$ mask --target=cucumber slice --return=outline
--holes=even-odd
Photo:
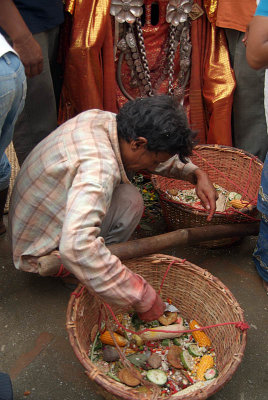
[[[203,356],[203,352],[201,351],[197,345],[193,344],[192,344],[188,346],[188,350],[190,354],[191,355],[195,357],[201,357]]]
[[[151,382],[156,384],[160,386],[164,385],[167,381],[167,376],[165,372],[159,369],[151,369],[153,370],[148,370],[147,375],[146,375],[148,380]]]
[[[180,357],[182,363],[184,367],[188,370],[192,370],[194,365],[193,357],[189,354],[188,350],[185,350],[181,352]]]
[[[228,200],[231,201],[235,199],[236,199],[240,200],[242,197],[239,193],[235,192],[230,192],[228,196]]]
[[[210,380],[216,378],[218,376],[218,372],[216,368],[212,368],[208,369],[205,373],[204,376],[206,380]]]

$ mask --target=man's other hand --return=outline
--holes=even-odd
[[[200,199],[203,206],[209,213],[208,218],[207,216],[207,221],[211,221],[212,218],[215,212],[216,208],[217,193],[215,189],[206,172],[205,172],[199,168],[194,171],[194,173],[196,177],[196,193]]]
[[[21,60],[24,66],[26,76],[29,78],[33,77],[41,73],[43,69],[43,57],[41,47],[31,34],[25,38],[21,38],[13,41],[13,46],[14,50],[18,53]]]

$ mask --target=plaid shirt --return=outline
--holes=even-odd
[[[91,110],[82,113],[62,125],[35,147],[22,166],[14,186],[9,213],[10,217],[9,225],[12,242],[14,263],[17,269],[33,272],[37,272],[37,258],[58,249],[65,268],[75,275],[88,289],[93,290],[107,302],[125,307],[134,306],[138,312],[147,311],[154,302],[155,292],[144,279],[128,270],[116,256],[112,255],[104,243],[104,239],[99,236],[101,222],[109,207],[114,189],[121,183],[130,183],[128,179],[122,163],[117,134],[115,114],[98,110]],[[183,179],[196,168],[191,162],[185,165],[176,156],[159,166],[156,172]]]

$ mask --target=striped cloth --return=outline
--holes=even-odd
[[[106,302],[126,307],[133,306],[140,312],[148,311],[153,303],[156,295],[149,284],[141,277],[128,270],[116,256],[112,255],[105,245],[103,237],[99,236],[101,223],[109,207],[114,189],[121,183],[130,183],[122,162],[117,135],[115,114],[98,110],[91,110],[80,114],[62,125],[35,147],[23,164],[14,186],[10,204],[9,221],[10,234],[12,238],[13,255],[15,267],[24,271],[37,272],[37,258],[58,249],[65,268],[76,276],[81,282],[101,296]],[[184,180],[196,167],[190,162],[185,165],[176,156],[160,165],[155,173],[168,174]]]

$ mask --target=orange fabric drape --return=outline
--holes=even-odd
[[[206,15],[192,22],[191,38],[192,42],[192,64],[190,84],[190,108],[191,124],[193,128],[199,131],[198,138],[201,143],[206,143],[228,145],[232,145],[231,118],[232,103],[235,86],[234,74],[230,65],[229,55],[225,35],[223,29],[215,27],[215,21],[217,9],[217,0],[197,0],[196,2],[206,10]]]
[[[66,0],[65,10],[71,15],[71,26],[69,34],[69,46],[66,52],[64,63],[64,79],[60,102],[59,119],[59,124],[79,113],[88,109],[96,108],[108,110],[113,112],[117,112],[115,90],[116,86],[115,79],[115,68],[113,54],[113,40],[111,19],[109,14],[110,4],[110,0]]]
[[[71,28],[69,32],[69,42],[65,58],[64,79],[60,107],[59,119],[60,123],[87,109],[96,108],[117,112],[117,103],[121,104],[127,99],[118,91],[113,53],[113,29],[109,12],[110,8],[110,0],[66,0],[66,10],[71,16]],[[198,132],[198,139],[200,143],[213,143],[231,145],[231,117],[232,99],[235,83],[230,65],[227,46],[223,29],[215,27],[217,0],[195,0],[207,13],[191,23],[192,59],[191,76],[187,95],[188,113],[191,126]],[[156,35],[154,44],[154,30],[145,29],[144,36],[148,43],[147,49],[149,64],[156,58],[156,45],[164,41]],[[165,20],[163,26],[157,32],[164,31]],[[168,2],[163,0],[163,4]]]

